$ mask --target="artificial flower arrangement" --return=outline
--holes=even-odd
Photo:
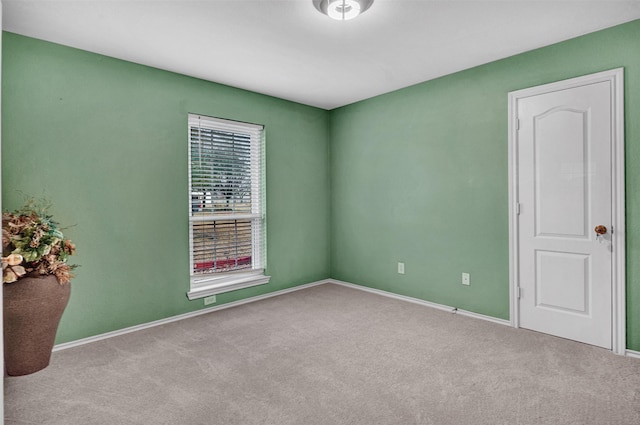
[[[78,266],[66,264],[69,256],[75,254],[75,246],[71,240],[65,239],[59,225],[47,212],[50,204],[43,201],[29,200],[23,207],[13,212],[5,212],[2,216],[2,257],[3,283],[12,283],[27,275],[37,276],[54,275],[60,284],[68,284],[73,276],[72,271]]]

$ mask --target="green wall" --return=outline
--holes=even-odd
[[[331,276],[335,278],[505,319],[509,319],[508,175],[507,92],[618,67],[625,67],[626,166],[627,210],[627,332],[628,348],[640,351],[640,222],[639,218],[640,198],[636,183],[640,176],[640,20],[629,23],[430,81],[331,111]],[[471,286],[461,286],[461,272],[471,273]],[[397,274],[397,261],[405,261],[406,275]]]
[[[2,130],[2,182],[3,208],[10,210],[22,205],[23,194],[45,196],[54,202],[53,215],[61,223],[74,225],[65,233],[77,243],[78,255],[73,258],[80,266],[72,283],[72,297],[61,322],[57,344],[203,308],[203,300],[188,301],[185,294],[189,288],[187,161],[187,116],[188,112],[264,124],[267,136],[267,177],[268,274],[272,276],[271,284],[218,295],[220,304],[329,277],[329,233],[328,115],[326,111],[9,33],[3,33]]]
[[[57,344],[203,308],[202,301],[187,301],[188,280],[186,118],[188,112],[266,124],[267,136],[268,245],[270,284],[217,296],[220,304],[329,277],[448,305],[504,319],[509,317],[508,261],[507,92],[617,67],[625,67],[627,199],[627,254],[628,348],[640,351],[640,279],[639,194],[634,183],[640,176],[640,55],[640,20],[355,103],[330,112],[8,33],[3,38],[2,160],[3,206],[9,210],[21,204],[22,194],[45,195],[55,202],[53,213],[62,223],[75,224],[67,232],[80,248],[75,261],[82,265],[73,282],[72,298],[59,329]],[[470,287],[460,285],[461,271],[471,273]],[[398,260],[406,263],[406,275],[395,273]]]

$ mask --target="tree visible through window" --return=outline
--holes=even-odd
[[[189,115],[190,224],[191,272],[192,283],[210,281],[230,272],[247,271],[264,271],[263,155],[263,126],[194,115]]]

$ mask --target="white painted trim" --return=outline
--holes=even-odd
[[[614,249],[613,262],[613,352],[623,356],[626,352],[626,245],[625,162],[624,108],[624,68],[619,68],[613,71],[612,82],[613,86],[612,112],[613,132],[612,163],[615,168],[612,177],[612,201],[613,207],[612,216]]]
[[[329,280],[322,280],[269,293],[232,302],[170,317],[110,332],[56,345],[53,349],[54,352],[83,345],[118,336],[182,320],[249,303],[277,296],[296,291],[327,283],[329,283]]]
[[[625,350],[625,354],[627,357],[636,358],[640,359],[640,353],[639,351],[629,350]]]
[[[459,315],[482,320],[506,326],[512,326],[509,320],[502,319],[491,316],[481,314],[461,309],[457,309],[456,312]]]
[[[334,279],[329,278],[269,293],[195,311],[150,322],[69,342],[56,345],[53,349],[54,352],[63,350],[134,332],[214,312],[258,301],[324,284],[334,284],[374,294],[439,310],[472,318],[479,319],[506,326],[512,326],[510,321],[489,316],[415,298]],[[640,358],[640,353],[632,350],[626,350],[625,355]]]
[[[518,128],[517,107],[517,98],[513,93],[509,93],[508,112],[508,166],[509,216],[509,279],[510,323],[513,328],[520,328],[519,319],[518,285],[519,267],[519,255],[518,248],[519,244],[518,233],[518,222],[516,216],[518,212],[515,206],[519,199],[518,186],[518,171],[516,166],[518,157],[517,132]]]
[[[624,68],[615,69],[539,86],[510,92],[508,96],[508,135],[509,181],[509,226],[510,312],[511,326],[519,328],[519,304],[517,296],[519,255],[518,250],[518,223],[514,206],[518,202],[517,183],[518,176],[517,163],[517,101],[523,98],[560,90],[606,81],[611,82],[612,108],[612,223],[613,228],[612,289],[612,352],[623,356],[627,351],[626,346],[626,290],[625,203],[624,132]]]
[[[231,273],[221,277],[214,278],[208,281],[204,279],[204,283],[195,283],[193,279],[191,281],[191,289],[187,294],[188,300],[193,300],[209,296],[261,285],[268,284],[270,280],[271,276],[265,276],[262,271],[247,273]]]
[[[435,303],[412,297],[401,295],[377,289],[338,280],[332,279],[328,279],[327,283],[331,283],[387,297],[424,306],[435,309],[473,318],[480,319],[502,325],[510,326],[510,321],[468,311],[459,309],[455,307]]]
[[[411,297],[396,294],[389,292],[351,283],[333,279],[325,279],[318,281],[309,283],[269,293],[195,311],[150,322],[69,342],[56,345],[53,349],[54,352],[87,344],[114,337],[174,322],[253,302],[328,283],[335,284],[395,299],[473,318],[480,319],[503,325],[510,325],[509,321],[464,310]]]

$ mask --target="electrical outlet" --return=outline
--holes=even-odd
[[[470,284],[470,274],[468,273],[462,273],[462,285],[466,285],[469,286]]]
[[[205,297],[204,300],[204,306],[216,303],[216,295],[211,295],[213,296]]]
[[[405,274],[405,264],[402,262],[398,262],[398,274]]]

